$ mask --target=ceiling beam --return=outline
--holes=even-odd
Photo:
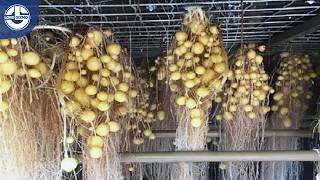
[[[269,44],[270,47],[274,45],[281,44],[279,43],[287,42],[296,38],[296,37],[300,37],[305,35],[309,33],[315,32],[319,27],[318,27],[320,24],[320,14],[318,14],[318,15],[303,23],[293,27],[281,33],[278,33],[271,37],[270,41],[267,43],[265,44]]]
[[[108,3],[94,4],[42,4],[38,6],[41,8],[64,8],[68,7],[75,8],[75,7],[82,8],[87,8],[106,7],[112,8],[117,7],[130,7],[135,6],[139,7],[146,6],[160,6],[158,7],[167,6],[186,6],[203,5],[222,4],[239,4],[242,2],[239,0],[230,1],[225,0],[223,1],[219,1],[199,2],[180,2],[160,3],[161,2],[153,3],[137,3],[117,4]],[[261,2],[261,0],[247,0],[243,3],[254,3]],[[266,3],[269,2],[277,2],[280,0],[264,0],[262,1]],[[291,0],[282,0],[283,2],[288,1],[293,1]]]

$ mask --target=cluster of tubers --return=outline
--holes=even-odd
[[[224,110],[223,114],[216,117],[219,120],[223,119],[227,121],[234,120],[237,112],[245,112],[246,116],[250,119],[255,119],[260,113],[265,114],[270,111],[270,107],[266,106],[265,103],[268,97],[268,94],[274,92],[273,88],[268,85],[268,81],[269,77],[265,71],[263,65],[263,58],[262,54],[265,50],[265,45],[258,46],[254,44],[249,44],[244,50],[243,52],[239,51],[235,56],[235,60],[234,67],[232,71],[232,76],[230,86],[226,91],[227,99],[222,105]]]
[[[313,71],[312,66],[310,59],[308,55],[293,55],[285,52],[281,54],[281,59],[280,66],[278,72],[278,76],[275,84],[276,86],[276,93],[273,95],[274,105],[271,106],[271,110],[278,113],[282,120],[282,123],[285,128],[290,128],[292,125],[292,118],[290,114],[293,109],[292,108],[293,105],[297,105],[303,103],[306,99],[310,99],[312,95],[312,92],[308,90],[308,86],[312,80],[314,78],[318,75]]]
[[[120,117],[126,115],[130,109],[128,106],[133,99],[137,97],[138,91],[132,88],[132,83],[135,78],[129,67],[125,64],[124,53],[121,47],[118,43],[113,42],[108,33],[97,30],[90,30],[83,39],[76,36],[72,37],[69,44],[69,54],[66,62],[63,68],[61,76],[61,81],[59,85],[59,89],[66,99],[65,106],[69,116],[77,117],[78,131],[81,135],[86,136],[87,145],[89,150],[89,153],[92,158],[99,158],[103,155],[104,137],[110,133],[117,133],[121,128]]]
[[[227,57],[223,45],[221,33],[218,26],[209,24],[202,11],[196,10],[187,14],[184,19],[184,23],[181,31],[176,32],[172,48],[168,51],[166,59],[168,63],[169,77],[169,83],[171,91],[176,94],[176,104],[186,108],[191,120],[190,119],[191,126],[196,128],[203,125],[206,110],[210,109],[212,103],[211,101],[218,92],[222,90],[222,86],[224,82],[224,77],[226,77],[228,73],[228,66]]]

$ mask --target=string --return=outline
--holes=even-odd
[[[243,48],[244,44],[243,46],[243,27],[244,15],[243,0],[240,1],[241,11],[241,39],[240,37],[241,41],[240,44],[241,42],[241,54],[243,55],[244,46]]]

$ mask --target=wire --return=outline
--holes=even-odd
[[[241,0],[240,4],[241,8],[240,6],[241,10],[241,39],[240,37],[241,41],[240,43],[241,49],[241,54],[243,55],[244,54],[243,50],[244,52],[243,36],[243,31],[244,27],[243,29],[244,15],[243,0]]]

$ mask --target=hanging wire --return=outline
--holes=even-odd
[[[243,0],[241,0],[240,4],[241,12],[241,36],[240,40],[241,39],[240,43],[241,49],[241,53],[243,56],[244,52],[244,46],[243,42],[244,44],[243,39],[243,31],[244,27],[243,29],[244,15]]]

